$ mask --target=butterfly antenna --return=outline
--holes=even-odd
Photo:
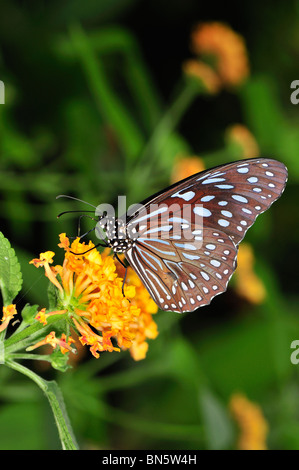
[[[78,212],[82,213],[82,211],[80,210],[67,210],[69,211],[64,211],[57,215],[57,218],[59,218],[63,215],[70,213],[80,213]],[[84,212],[90,212],[94,213],[94,211],[92,210],[87,210]]]
[[[90,206],[95,208],[96,210],[96,206],[93,205],[87,202],[75,197],[67,195],[60,195],[56,196],[56,199],[63,198],[68,198],[73,200],[77,200],[76,201],[84,203]]]

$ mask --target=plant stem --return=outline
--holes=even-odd
[[[20,353],[12,353],[11,355],[10,353],[10,358],[14,360],[16,359],[21,360],[19,359],[26,360],[33,360],[46,361],[51,363],[52,361],[51,355],[42,354],[38,354]]]
[[[33,340],[37,339],[43,334],[45,335],[48,330],[51,329],[51,325],[58,322],[63,321],[64,317],[58,314],[50,317],[47,321],[46,325],[36,322],[21,330],[19,329],[10,336],[5,342],[5,348],[6,354],[14,352],[25,348],[29,345],[33,343]]]
[[[74,436],[60,389],[55,381],[47,381],[43,379],[38,375],[32,371],[20,364],[11,360],[8,360],[4,363],[9,367],[25,375],[35,382],[45,394],[48,399],[53,412],[63,450],[78,450],[78,445]]]
[[[134,163],[142,147],[143,143],[142,133],[117,95],[111,87],[111,80],[106,76],[104,68],[101,62],[96,55],[93,47],[83,29],[79,24],[73,24],[70,28],[70,38],[87,80],[89,86],[99,110],[102,116],[108,125],[112,126],[119,140],[120,145],[123,149],[127,159]]]
[[[168,109],[158,124],[140,157],[138,166],[144,164],[151,155],[151,161],[153,164],[153,156],[156,157],[162,150],[167,140],[194,99],[199,93],[198,85],[188,81],[173,103]]]
[[[136,182],[138,182],[142,191],[144,189],[144,185],[148,184],[153,167],[157,166],[157,160],[159,157],[159,168],[168,167],[168,162],[164,161],[165,159],[165,154],[163,151],[168,140],[183,116],[195,98],[200,92],[198,85],[191,82],[187,82],[175,100],[162,117],[155,129],[152,135],[140,156],[137,163],[134,168],[130,167],[127,171],[128,187],[128,199],[130,202],[134,202],[135,198],[139,198],[140,194],[133,194],[133,188],[136,187]]]

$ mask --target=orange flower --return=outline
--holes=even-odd
[[[226,132],[226,138],[228,142],[238,146],[238,150],[240,151],[240,155],[236,155],[237,158],[241,157],[242,158],[251,158],[258,157],[260,153],[258,144],[257,144],[256,140],[250,131],[244,125],[240,124],[236,124],[229,127]]]
[[[219,91],[221,86],[221,82],[219,78],[212,68],[208,65],[201,61],[191,59],[183,62],[183,71],[187,77],[194,79],[200,82],[200,83],[209,94],[215,94]]]
[[[0,332],[1,332],[6,329],[9,323],[14,316],[15,315],[17,314],[16,306],[15,304],[11,304],[7,306],[5,306],[3,308],[3,312],[2,323],[0,327]]]
[[[67,339],[67,337],[64,333],[61,335],[61,339],[59,344],[61,352],[64,354],[68,352],[69,351],[75,352],[77,351],[73,349],[69,346],[73,343],[75,343],[75,341],[70,335]]]
[[[240,436],[238,440],[238,449],[243,450],[267,450],[266,439],[268,432],[268,425],[259,406],[249,401],[245,395],[236,393],[231,397],[230,404],[230,410],[240,429]]]
[[[215,69],[224,85],[233,86],[241,84],[249,75],[249,66],[246,47],[243,37],[234,31],[228,26],[222,23],[216,22],[199,24],[194,30],[191,37],[191,46],[194,53],[200,55],[211,56],[215,61]]]
[[[76,350],[75,350],[69,345],[75,342],[73,338],[69,337],[67,343],[66,340],[66,336],[63,332],[61,339],[57,338],[56,339],[55,331],[50,332],[45,338],[34,345],[31,346],[26,348],[26,351],[30,351],[35,349],[41,346],[50,344],[49,345],[55,349],[58,345],[60,348],[62,353],[64,354],[69,351],[76,353]]]
[[[49,313],[46,313],[46,308],[42,308],[35,317],[36,320],[45,325],[47,324],[47,318],[50,316],[54,315],[58,315],[63,314],[67,312],[67,310],[63,310],[53,311]]]
[[[128,267],[127,274],[127,282],[131,285],[135,287],[135,295],[130,304],[140,308],[141,311],[137,322],[131,323],[129,332],[133,337],[130,349],[131,356],[136,360],[139,360],[144,358],[148,349],[148,343],[146,342],[146,338],[155,339],[158,334],[157,326],[151,316],[157,312],[157,305],[149,295],[147,290],[143,285],[141,281],[135,272],[131,267]],[[117,266],[117,271],[120,276],[124,276],[124,269],[120,262]]]
[[[192,175],[199,172],[204,171],[205,167],[202,159],[198,157],[193,156],[191,157],[182,157],[178,158],[174,164],[171,176],[171,183],[175,183]]]
[[[62,288],[59,282],[56,280],[56,276],[54,272],[50,267],[51,266],[48,265],[53,263],[53,257],[56,253],[49,251],[40,254],[40,258],[38,259],[34,259],[29,262],[30,264],[34,264],[35,267],[39,267],[43,266],[45,269],[45,274],[54,285],[62,292]]]
[[[262,282],[253,271],[254,259],[254,253],[252,248],[250,244],[242,242],[239,247],[238,258],[238,266],[235,275],[235,288],[238,294],[250,302],[254,304],[259,304],[263,302],[266,296],[266,291],[264,286]]]
[[[68,316],[69,320],[80,335],[80,340],[83,345],[89,345],[92,353],[95,357],[99,357],[99,352],[106,351],[111,351],[129,348],[132,355],[136,360],[144,358],[147,346],[146,339],[156,337],[157,333],[156,325],[152,319],[152,314],[157,312],[158,308],[143,285],[130,275],[124,287],[125,298],[122,291],[123,279],[118,275],[113,258],[106,253],[102,255],[95,249],[83,255],[76,255],[70,252],[81,253],[95,246],[90,241],[88,245],[77,239],[70,246],[69,241],[65,234],[60,234],[60,245],[65,251],[65,258],[62,266],[49,267],[49,263],[53,256],[42,254],[39,260],[32,260],[36,266],[44,265],[46,275],[58,289],[58,309],[47,314],[43,308],[35,318],[44,324],[49,316],[59,314]],[[117,343],[117,347],[113,345],[113,341]]]

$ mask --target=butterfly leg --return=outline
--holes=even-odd
[[[127,266],[125,269],[125,272],[122,285],[122,293],[125,298],[124,287],[127,274]],[[129,301],[130,303],[130,300]]]
[[[77,235],[76,237],[74,236],[69,236],[68,238],[73,240],[77,238],[83,239],[81,238],[83,238],[90,233],[96,229],[94,228],[91,229],[83,234],[84,235]]]
[[[97,221],[98,220],[92,217],[87,214],[81,214],[79,218],[78,225],[78,231],[77,236],[69,236],[68,238],[73,240],[79,237],[80,239],[83,238],[94,230],[95,230],[95,227],[86,232],[82,235],[80,235],[81,225],[81,220],[84,216],[89,218],[95,221]],[[59,216],[63,214],[64,213],[60,214],[59,215]]]
[[[128,268],[124,262],[120,259],[117,253],[115,253],[114,256],[120,263],[125,269],[125,272],[122,285],[122,293],[125,298],[124,290],[124,287],[127,274],[127,270]],[[129,302],[131,301],[128,298]]]
[[[99,243],[98,244],[91,248],[85,251],[80,253],[76,253],[71,251],[69,252],[75,255],[81,255],[85,254],[90,251],[98,247],[99,246],[106,247],[109,245],[105,244]]]
[[[79,216],[78,225],[78,232],[77,236],[81,238],[82,238],[89,233],[94,230],[96,229],[94,228],[90,230],[84,234],[80,236],[81,226],[81,220],[83,217],[87,217],[91,219],[92,220],[97,222],[97,219],[87,214],[82,214]]]

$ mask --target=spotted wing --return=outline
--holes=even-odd
[[[156,230],[165,231],[167,226],[171,225],[165,218],[161,224],[162,211],[177,206],[176,212],[171,212],[172,216],[176,216],[185,220],[190,224],[196,225],[197,216],[202,216],[204,226],[221,230],[231,237],[235,244],[239,244],[248,229],[254,222],[257,216],[269,208],[281,195],[285,187],[287,179],[287,170],[284,164],[275,160],[259,158],[261,159],[249,159],[228,164],[196,174],[164,190],[143,203],[143,209],[132,215],[128,221],[128,226],[133,227],[140,236],[150,236],[150,230]],[[183,217],[186,210],[187,217]]]
[[[191,311],[210,302],[214,296],[226,290],[228,282],[236,266],[237,247],[248,229],[254,222],[257,216],[270,207],[273,202],[279,198],[283,191],[287,180],[287,169],[283,164],[271,159],[250,159],[221,166],[192,176],[174,185],[146,201],[142,209],[131,216],[127,224],[128,232],[138,239],[133,248],[125,255],[158,305],[164,310]]]
[[[154,300],[161,309],[181,312],[192,311],[201,306],[207,305],[217,295],[225,291],[236,266],[237,248],[229,236],[223,232],[210,229],[203,229],[203,236],[204,244],[199,240],[179,240],[171,238],[168,240],[140,238],[134,247],[126,253],[126,258],[140,278]]]

